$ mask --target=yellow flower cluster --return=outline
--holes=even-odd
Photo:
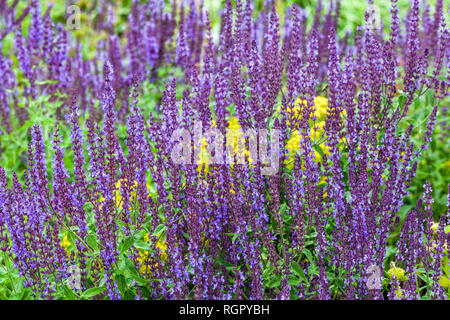
[[[388,278],[389,276],[389,281],[390,281],[395,277],[397,281],[407,281],[408,279],[407,275],[405,270],[399,267],[396,267],[394,262],[391,262],[390,267],[391,267],[387,272]],[[397,282],[397,286],[395,290],[395,293],[398,299],[406,298],[404,293],[403,290]]]
[[[310,137],[314,142],[322,136],[324,129],[326,116],[328,112],[328,98],[318,96],[314,98],[313,114],[317,119],[311,129],[310,133]],[[289,158],[285,160],[288,169],[292,169],[294,165],[295,154],[301,147],[302,136],[298,130],[293,130],[291,137],[288,141],[286,146],[289,153]],[[292,108],[287,107],[287,113],[295,118],[299,117],[307,105],[307,101],[298,98],[295,102],[295,106]],[[322,149],[323,153],[329,155],[329,151],[324,142],[323,142],[318,145]],[[314,148],[315,156],[315,162],[320,162],[322,159],[320,153]],[[279,113],[282,107],[278,107],[278,111]],[[290,125],[289,120],[287,125]],[[345,115],[345,109],[343,113]]]
[[[436,222],[432,224],[431,229],[435,234],[437,230],[437,229],[439,225],[439,224],[440,223]],[[445,228],[445,232],[447,235],[450,231],[450,225],[447,225]]]
[[[317,119],[317,122],[321,122],[325,120],[329,110],[328,105],[328,99],[324,97],[318,96],[314,98],[313,112],[311,115],[311,119],[314,115]],[[294,103],[294,108],[288,107],[286,112],[293,118],[300,118],[302,113],[307,106],[307,100],[303,100],[299,98],[297,98]],[[278,113],[282,110],[280,105],[277,109]],[[346,110],[342,110],[342,115],[346,115]],[[290,125],[290,123],[288,120],[287,124]]]
[[[399,267],[396,267],[394,264],[394,266],[390,268],[387,272],[387,274],[389,277],[389,279],[392,279],[394,275],[396,279],[400,281],[407,281],[408,279],[408,278],[405,273],[405,270]]]
[[[137,260],[140,264],[139,271],[142,273],[148,273],[150,269],[150,265],[148,261],[147,262],[149,253],[148,251],[139,251],[138,254]],[[167,257],[167,244],[164,237],[160,237],[156,242],[155,246],[160,250],[160,256],[162,261],[164,261]],[[150,234],[147,234],[144,238],[145,242],[150,242]],[[153,265],[158,266],[158,262]]]
[[[120,192],[122,183],[128,181],[125,179],[120,179],[115,183],[114,195],[116,203],[116,207],[119,209],[123,209],[123,205],[121,191]],[[129,202],[132,203],[136,201],[136,200],[137,195],[135,189],[137,188],[137,181],[134,181],[133,185],[131,186],[131,190],[134,190],[130,193],[129,198]],[[102,203],[106,200],[103,196],[100,199],[100,208],[102,207]],[[151,188],[147,183],[147,189],[150,194],[149,195],[149,196],[153,195],[151,192]]]
[[[233,138],[233,151],[235,156],[238,152],[239,144],[239,140],[243,141],[243,137],[244,133],[241,129],[241,125],[239,123],[238,118],[234,116],[228,122],[228,127],[227,127],[229,135],[226,139]],[[206,148],[208,144],[205,138],[201,138],[201,150],[199,153],[199,157],[197,163],[198,165],[197,170],[200,174],[204,166],[204,170],[205,176],[209,171],[208,160],[210,156],[208,153]],[[244,155],[248,160],[251,164],[254,160],[250,158],[249,150],[246,148],[244,148]],[[213,120],[212,123],[211,128],[214,128],[216,125],[216,121]],[[231,193],[235,194],[235,191],[232,187],[230,190]],[[234,167],[231,163],[231,169]]]
[[[70,258],[70,253],[69,248],[71,245],[71,244],[66,234],[65,236],[64,234],[63,239],[60,244],[65,250],[68,258]]]
[[[208,153],[206,147],[207,149],[208,144],[206,138],[202,138],[200,141],[201,147],[201,149],[198,155],[197,165],[198,164],[197,170],[200,174],[203,168],[205,175],[209,172],[209,164],[208,166],[210,156]],[[213,123],[212,128],[214,125]]]
[[[313,108],[314,110],[312,117],[314,114],[318,120],[324,120],[328,112],[328,99],[324,97],[318,96],[314,98],[314,104]],[[295,101],[293,108],[288,107],[287,112],[291,117],[298,118],[307,106],[307,101],[297,98]],[[281,108],[282,107],[278,107],[277,111],[280,112]],[[290,124],[288,121],[288,125]]]
[[[140,265],[139,271],[142,273],[146,273],[150,270],[150,266],[148,260],[149,251],[139,251],[136,259]],[[121,179],[116,182],[114,194],[117,208],[123,209],[123,204],[121,192],[120,192],[122,184],[126,182],[126,179]],[[162,236],[156,241],[156,247],[161,251],[160,254],[162,260],[165,260],[167,256],[167,244],[164,237]],[[136,200],[137,194],[135,189],[137,188],[137,181],[135,181],[131,187],[132,191],[129,196],[129,201],[133,202]],[[146,234],[144,238],[145,242],[150,242],[150,234]],[[147,189],[149,192],[148,196],[152,196],[151,188],[147,183]],[[101,196],[100,203],[100,208],[105,199],[105,198]],[[154,265],[157,266],[157,263]]]
[[[289,158],[285,160],[288,169],[293,169],[295,156],[297,150],[300,150],[302,138],[301,134],[297,129],[292,132],[291,138],[287,141],[286,147],[289,153],[288,154]],[[310,137],[313,141],[322,134],[323,130],[324,122],[322,122],[317,130],[311,129]],[[322,159],[320,153],[314,148],[314,155],[315,153],[314,161],[319,163]],[[325,154],[330,155],[329,151],[324,142],[318,144]]]
[[[450,289],[450,279],[446,276],[441,276],[441,277],[439,281],[440,285],[445,289]]]
[[[229,128],[230,135],[233,139],[233,148],[235,156],[238,152],[238,140],[242,140],[244,133],[241,129],[241,125],[239,124],[238,119],[237,117],[232,117],[229,123],[228,130]],[[244,153],[245,157],[249,157],[249,150],[246,149],[248,148],[244,148]],[[252,163],[253,159],[249,158],[249,162]]]
[[[324,97],[318,96],[314,98],[314,114],[317,119],[314,125],[311,129],[310,136],[312,140],[316,141],[323,134],[326,116],[328,112],[328,99]],[[292,169],[296,151],[300,149],[301,141],[302,138],[298,130],[294,130],[286,146],[289,153],[289,159],[286,160],[287,168]],[[237,154],[238,150],[238,139],[242,139],[243,133],[237,117],[232,117],[228,123],[228,128],[234,140],[233,143],[234,154]],[[201,150],[199,154],[199,158],[197,162],[198,166],[197,171],[201,172],[203,165],[204,167],[205,173],[209,172],[209,168],[207,162],[209,156],[206,149],[207,145],[207,141],[203,138],[201,142]],[[287,108],[287,112],[294,117],[299,117],[307,105],[307,101],[297,97],[294,108]],[[329,155],[329,151],[323,142],[319,144],[319,146],[325,154]],[[321,162],[321,154],[315,149],[315,162]],[[245,156],[249,157],[249,151],[244,149]],[[216,124],[214,120],[210,128],[213,128]],[[280,113],[281,106],[277,109]],[[250,164],[254,159],[249,159]],[[345,109],[342,113],[345,114]],[[290,124],[288,120],[288,125]]]
[[[242,140],[244,133],[241,129],[241,125],[239,123],[238,118],[234,116],[228,122],[228,127],[227,127],[230,136],[233,140],[233,148],[235,156],[238,152],[238,141]],[[204,165],[204,170],[205,174],[209,172],[208,160],[210,157],[206,149],[208,144],[205,138],[201,138],[201,149],[198,155],[197,165],[198,163],[197,171],[200,173]],[[244,154],[247,158],[249,155],[249,151],[246,149],[244,149]],[[216,125],[216,121],[213,120],[211,126],[213,129]],[[250,164],[254,160],[249,159]]]
[[[116,189],[115,190],[116,206],[121,209],[123,209],[122,205],[122,197],[120,192],[122,183],[128,181],[125,179],[119,179],[115,185]],[[136,191],[132,191],[130,195],[130,202],[131,202],[135,201],[136,197]],[[137,186],[137,181],[134,181],[133,186],[132,184],[131,189],[135,189]]]
[[[406,298],[405,293],[404,295],[403,289],[402,289],[399,287],[398,286],[395,292],[396,296],[397,294],[398,299],[401,299]]]

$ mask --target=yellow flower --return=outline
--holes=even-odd
[[[119,179],[115,185],[116,189],[115,192],[116,202],[116,206],[121,209],[123,209],[122,205],[122,197],[120,192],[122,183],[126,183],[127,180],[125,179]],[[130,197],[129,201],[131,202],[135,201],[136,197],[136,191],[132,191],[130,195],[128,196]],[[133,185],[131,187],[132,190],[136,188],[137,186],[137,181],[134,181]]]
[[[146,273],[150,271],[150,266],[148,262],[146,261],[148,257],[149,253],[148,251],[138,251],[138,256],[136,260],[140,263],[140,267],[139,271],[142,273]],[[159,254],[161,258],[162,262],[163,261],[167,258],[167,245],[166,241],[164,237],[160,237],[156,242],[155,247],[159,249],[160,250]],[[150,242],[150,234],[145,234],[147,235],[143,238],[146,242]],[[155,263],[154,266],[158,266],[158,263]]]
[[[165,260],[167,256],[167,245],[166,241],[162,238],[161,238],[157,240],[156,244],[156,248],[158,248],[161,252],[161,256],[162,260]]]
[[[167,256],[166,252],[167,250],[167,244],[165,238],[166,237],[159,237],[159,238],[156,242],[156,248],[160,249],[161,251],[161,257],[162,257],[164,261]],[[150,235],[149,233],[145,235],[144,240],[148,242],[150,242]]]
[[[324,132],[325,121],[324,121],[328,112],[328,99],[324,97],[318,96],[314,98],[314,107],[313,105],[314,112],[311,116],[315,115],[317,119],[312,126],[310,136],[313,141],[317,142]],[[301,137],[298,130],[294,130],[291,137],[287,143],[287,148],[289,152],[289,157],[286,161],[288,169],[292,169],[296,151],[300,149],[301,141]],[[287,108],[288,113],[295,118],[300,117],[303,110],[307,105],[307,101],[297,98],[295,102],[295,106],[292,108]],[[323,141],[319,146],[322,150],[324,154],[330,155],[330,153],[328,148]],[[322,158],[319,152],[314,148],[315,156],[315,162],[320,162]],[[281,111],[281,106],[279,106],[277,110]],[[341,114],[346,114],[345,109]],[[345,138],[340,141],[345,143]],[[290,125],[289,120],[287,125]]]
[[[63,239],[60,244],[62,248],[63,246],[65,250],[68,257],[69,259],[70,257],[70,252],[68,248],[71,246],[70,240],[69,242],[67,235],[65,235],[64,234]]]
[[[239,139],[242,140],[244,134],[238,121],[238,117],[232,117],[230,121],[229,122],[228,129],[230,133],[230,135],[233,139],[233,146],[234,154],[238,154],[238,145]],[[247,157],[249,155],[249,151],[245,149],[244,148],[244,153]],[[252,159],[250,159],[250,162],[252,162]]]
[[[439,224],[438,222],[434,222],[431,227],[431,231],[432,229],[433,233],[436,233],[437,227],[438,229]],[[445,232],[447,235],[450,231],[450,225],[447,225],[445,228]]]
[[[431,227],[431,231],[432,229],[433,233],[436,233],[437,228],[439,225],[439,223],[438,222],[434,222]]]
[[[312,118],[314,116],[318,119],[315,121],[319,122],[324,121],[329,110],[328,105],[328,99],[324,97],[318,96],[314,98],[314,105],[312,106],[313,112],[311,115]],[[295,118],[299,118],[303,112],[305,107],[307,107],[307,100],[303,100],[299,98],[295,99],[294,108],[288,107],[286,112]],[[343,109],[342,113],[344,116],[347,112]],[[277,109],[279,113],[281,109],[280,105]],[[288,126],[290,123],[288,120]]]
[[[408,280],[407,276],[405,274],[405,270],[401,268],[397,267],[395,267],[395,263],[387,272],[387,274],[391,280],[395,274],[395,278],[400,281],[404,281]]]
[[[388,275],[390,280],[395,276],[395,278],[399,281],[404,281],[408,280],[407,276],[405,274],[405,270],[401,268],[395,266],[395,263],[392,261],[390,265],[392,267],[388,270],[387,275]],[[396,287],[395,293],[399,299],[405,298],[405,296],[403,291],[397,283],[397,289]]]
[[[64,235],[63,239],[61,243],[61,246],[66,248],[70,246],[71,244],[69,240],[68,239],[67,235]]]
[[[230,121],[228,123],[228,129],[233,130],[239,130],[241,127],[238,121],[238,119],[235,115],[234,117],[232,117]]]
[[[398,287],[395,292],[395,293],[399,299],[405,298],[406,297],[403,291],[400,287]]]
[[[314,114],[317,118],[323,120],[326,116],[328,112],[328,99],[324,97],[318,96],[314,98],[314,105],[315,109]],[[297,99],[296,102],[297,105],[301,104],[306,107],[307,105],[307,101],[305,100]]]
[[[286,145],[288,151],[289,159],[285,160],[288,169],[293,169],[295,157],[297,150],[300,150],[302,136],[298,130],[294,130],[292,134]],[[322,159],[320,153],[315,149],[314,150],[315,156],[314,161],[319,163]],[[330,155],[329,151],[324,142],[319,145],[325,154]],[[313,141],[315,136],[318,132],[320,136],[321,126],[317,131],[311,130],[310,136]]]
[[[440,280],[439,281],[440,285],[445,289],[449,289],[450,287],[450,280],[449,278],[445,276],[441,276]]]
[[[227,139],[232,139],[234,155],[238,154],[239,144],[239,140],[244,141],[243,139],[244,133],[241,129],[241,125],[239,123],[238,118],[234,116],[228,122],[228,134]],[[208,164],[208,159],[211,157],[208,153],[206,148],[208,144],[205,138],[201,138],[201,148],[197,162],[198,167],[196,169],[200,174],[203,168],[205,176],[210,172],[210,168]],[[244,146],[240,146],[244,148],[244,156],[251,164],[254,160],[250,156],[249,150]],[[216,121],[213,120],[211,126],[213,129],[216,125]],[[230,190],[231,193],[236,194],[232,187]],[[233,164],[229,165],[232,169]]]
[[[120,209],[123,209],[123,204],[121,192],[121,185],[127,181],[127,179],[120,179],[116,182],[115,187],[114,194],[116,202],[116,207]],[[136,189],[138,185],[137,181],[134,181],[134,182],[130,189],[132,190],[130,194],[129,195],[129,202],[132,203],[136,201],[137,194],[135,189]],[[102,207],[102,205],[105,200],[106,199],[102,196],[100,199],[100,210]],[[151,188],[147,183],[147,189],[149,193],[148,197],[149,196],[152,196],[151,189]]]
[[[208,160],[210,156],[207,152],[206,148],[207,146],[207,142],[205,138],[202,138],[201,141],[201,150],[199,153],[199,158],[197,162],[198,165],[197,170],[200,174],[204,165],[204,172],[205,174],[209,172],[209,169]]]

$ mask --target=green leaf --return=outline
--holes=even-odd
[[[308,272],[311,275],[319,275],[319,270],[318,268],[314,263],[313,261],[309,267]]]
[[[312,254],[310,250],[306,248],[304,248],[302,252],[304,255],[305,253],[305,255],[310,263],[313,263],[314,262]]]
[[[302,280],[307,281],[306,277],[303,270],[299,264],[295,261],[292,261],[291,266],[291,268],[292,272],[302,279]]]
[[[314,150],[318,152],[322,159],[324,156],[324,152],[322,148],[319,144],[314,144],[313,146]]]
[[[134,246],[138,249],[145,251],[151,251],[153,249],[150,243],[143,241],[136,241],[134,244]]]
[[[105,290],[105,287],[96,287],[94,288],[90,288],[83,292],[82,296],[85,298],[91,298],[101,293]]]
[[[282,203],[280,206],[279,211],[282,215],[283,214],[288,210],[288,207],[286,203]]]
[[[299,279],[294,277],[288,280],[288,284],[292,286],[297,286],[301,284],[299,283],[303,282]]]
[[[281,286],[281,276],[280,274],[276,274],[270,278],[266,284],[266,287],[269,288],[275,288]]]
[[[234,243],[237,238],[238,238],[239,234],[240,233],[226,233],[226,235],[232,237],[232,243]]]
[[[86,243],[95,251],[99,251],[98,245],[96,239],[97,238],[93,235],[88,235],[86,238]]]
[[[121,248],[119,250],[120,254],[122,254],[128,250],[130,249],[134,242],[134,238],[130,236],[125,239],[125,241],[121,244]]]
[[[51,84],[55,84],[59,82],[56,80],[43,80],[41,81],[36,81],[35,84],[40,85]]]
[[[403,106],[405,101],[405,97],[402,95],[401,95],[398,100],[399,105],[399,109],[401,110]]]
[[[76,298],[74,293],[73,292],[68,286],[64,285],[63,287],[64,293],[65,298],[68,300],[75,300]]]
[[[144,279],[140,276],[138,272],[135,268],[134,264],[130,261],[128,257],[124,256],[123,255],[124,258],[123,259],[125,263],[125,267],[127,271],[129,271],[132,277],[136,282],[138,284],[144,286],[148,284],[149,280]]]
[[[117,274],[115,277],[115,279],[117,283],[119,290],[122,295],[125,293],[127,286],[125,276],[122,274]]]
[[[154,232],[153,232],[152,236],[157,236],[162,233],[166,231],[167,228],[166,227],[164,224],[161,224],[156,227]]]

